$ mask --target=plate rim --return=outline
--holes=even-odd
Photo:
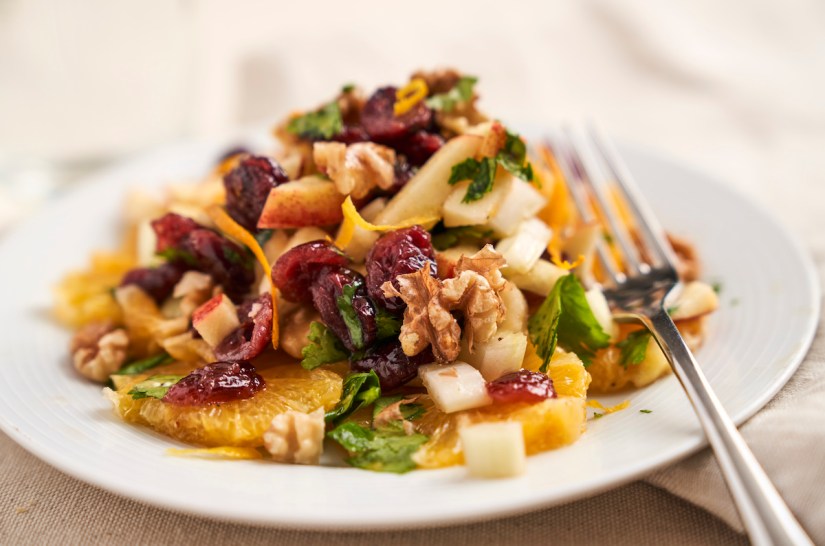
[[[661,451],[654,457],[623,471],[619,477],[584,480],[564,488],[565,493],[559,497],[542,497],[536,494],[527,494],[489,506],[469,515],[458,511],[432,518],[399,515],[394,520],[367,525],[362,522],[348,522],[327,516],[322,519],[297,518],[292,514],[288,519],[254,517],[245,517],[239,513],[183,506],[167,497],[154,495],[139,487],[124,488],[121,483],[111,484],[92,469],[66,462],[57,450],[51,450],[37,443],[4,415],[0,413],[0,428],[13,440],[31,454],[61,472],[121,497],[187,515],[262,526],[320,531],[367,530],[373,531],[440,527],[531,512],[552,506],[564,504],[618,487],[684,459],[708,445],[703,433],[673,448]],[[704,179],[714,187],[748,206],[789,244],[792,252],[800,261],[805,280],[805,288],[814,307],[799,338],[800,342],[787,358],[788,363],[766,391],[731,416],[738,427],[747,421],[774,398],[796,372],[808,353],[814,340],[821,317],[822,292],[815,263],[809,250],[800,237],[793,232],[762,203],[712,175],[659,151],[638,144],[621,141],[619,147],[643,158]],[[30,222],[34,222],[50,207],[105,179],[170,149],[182,150],[193,145],[196,150],[206,150],[210,147],[219,147],[226,139],[215,141],[186,140],[167,144],[149,151],[135,154],[89,176],[73,191],[68,191],[52,200],[35,214],[10,230],[0,241],[0,253],[10,239]]]

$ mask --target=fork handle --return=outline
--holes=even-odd
[[[714,451],[729,489],[751,541],[756,545],[792,545],[813,544],[787,506],[715,395],[700,368],[669,315],[662,309],[649,317],[642,317],[669,361],[676,375],[694,407],[699,420]]]

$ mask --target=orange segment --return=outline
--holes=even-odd
[[[258,447],[263,445],[262,436],[274,416],[290,409],[309,413],[322,406],[327,412],[339,401],[342,389],[342,378],[333,372],[319,369],[308,371],[295,364],[280,364],[259,370],[260,375],[266,380],[266,388],[249,399],[206,406],[175,406],[153,398],[134,400],[127,394],[132,385],[152,375],[182,373],[185,365],[178,363],[152,370],[151,374],[136,376],[134,380],[121,385],[118,391],[110,394],[117,411],[124,420],[148,425],[155,430],[183,442],[210,447]]]
[[[111,292],[112,288],[118,286],[124,274],[135,265],[133,257],[125,253],[113,252],[98,252],[93,254],[88,269],[67,274],[55,288],[55,302],[54,313],[62,323],[76,328],[92,322],[108,320],[118,324],[122,319],[121,311]]]
[[[458,431],[461,426],[472,423],[506,421],[519,421],[523,425],[526,453],[531,454],[557,448],[575,442],[585,429],[585,399],[590,378],[580,359],[573,353],[557,352],[549,364],[548,375],[553,379],[558,398],[545,400],[535,404],[516,403],[512,404],[496,404],[482,408],[449,414],[445,414],[436,409],[427,397],[422,402],[427,411],[416,424],[421,432],[431,437],[413,458],[421,468],[435,468],[461,464],[463,460]],[[534,364],[536,369],[542,363],[532,347],[528,347],[528,356],[525,360],[525,367],[529,369]]]

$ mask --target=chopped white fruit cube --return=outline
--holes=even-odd
[[[498,331],[511,332],[525,332],[527,327],[528,311],[528,306],[527,301],[524,295],[518,287],[514,283],[510,282],[506,286],[499,294],[506,311],[503,321],[498,327]]]
[[[215,347],[228,335],[241,326],[237,315],[237,311],[231,300],[224,294],[219,294],[196,309],[193,313],[193,326],[210,347]]]
[[[463,202],[470,181],[459,182],[444,202],[443,209],[443,220],[446,227],[468,226],[486,224],[497,211],[501,203],[513,184],[512,177],[508,176],[497,176],[491,190],[479,199],[471,202]]]
[[[451,364],[431,364],[419,367],[418,374],[436,406],[445,413],[449,413],[489,405],[492,401],[488,394],[485,381],[479,370],[464,362],[457,361]]]
[[[305,243],[317,240],[326,240],[329,236],[329,234],[321,228],[313,226],[308,226],[297,229],[289,239],[282,251],[282,254],[295,247]]]
[[[524,472],[526,465],[526,456],[522,424],[518,422],[495,422],[477,424],[463,427],[459,431],[466,466],[471,476],[487,478],[501,478],[517,476]]]
[[[349,242],[343,249],[347,255],[351,257],[355,262],[363,262],[366,256],[379,236],[379,233],[369,231],[357,225],[352,237]],[[359,214],[368,222],[373,222],[378,214],[385,208],[387,202],[387,198],[376,198],[359,210]]]
[[[553,264],[549,260],[540,259],[536,263],[527,273],[517,273],[506,268],[503,271],[505,277],[520,289],[544,296],[547,296],[560,278],[569,273],[568,271]]]
[[[713,311],[718,307],[718,296],[711,286],[701,281],[695,281],[686,283],[673,301],[669,298],[667,305],[671,312],[671,318],[674,320],[680,320],[692,318],[704,315]]]
[[[139,266],[147,267],[153,265],[157,260],[156,254],[157,238],[156,234],[151,224],[151,220],[144,220],[137,224],[136,235],[136,246],[138,262]]]
[[[268,261],[272,264],[285,252],[290,238],[284,230],[273,230],[272,234],[268,240],[264,244],[262,249]]]
[[[515,372],[521,369],[527,346],[527,335],[521,332],[504,332],[500,330],[491,339],[483,343],[474,342],[473,353],[469,352],[466,340],[462,340],[462,349],[458,359],[465,361],[479,370],[486,381],[492,381],[499,378],[508,373]]]
[[[516,178],[511,174],[505,172],[511,181],[505,196],[501,201],[496,212],[487,224],[498,236],[509,236],[516,232],[521,222],[536,215],[547,204],[547,199],[531,184]],[[494,184],[499,184],[498,179]]]
[[[618,333],[618,327],[613,318],[607,301],[602,291],[599,288],[595,287],[585,292],[586,299],[594,316],[604,331],[611,336],[611,339],[615,340]]]
[[[526,273],[537,263],[547,248],[553,232],[544,222],[537,218],[532,218],[521,223],[515,234],[500,240],[495,249],[506,259],[508,268],[516,273]]]

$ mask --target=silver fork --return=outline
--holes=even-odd
[[[603,221],[623,257],[624,267],[619,267],[604,241],[597,242],[596,256],[607,276],[603,289],[616,320],[641,323],[650,331],[660,346],[692,404],[719,463],[727,484],[752,543],[757,545],[788,544],[813,544],[775,488],[725,411],[665,308],[665,300],[670,293],[681,288],[676,270],[674,253],[663,230],[638,190],[631,174],[609,139],[601,132],[591,127],[586,131],[565,130],[563,134],[549,138],[549,144],[558,162],[578,211],[584,221]],[[628,207],[635,231],[644,241],[636,240],[620,219],[607,192],[612,187]],[[647,253],[640,252],[635,243],[644,243]],[[602,213],[600,218],[592,204]]]

